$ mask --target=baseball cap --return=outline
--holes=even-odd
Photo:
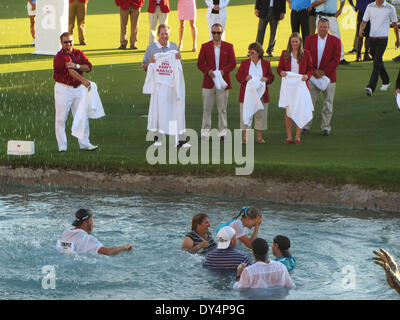
[[[74,226],[80,226],[84,221],[88,219],[93,215],[91,211],[88,209],[79,209],[75,214],[76,220],[71,224]]]
[[[217,234],[218,240],[218,244],[217,248],[220,249],[225,249],[229,247],[231,239],[235,236],[235,231],[232,227],[228,226],[224,226],[226,227],[221,228]]]

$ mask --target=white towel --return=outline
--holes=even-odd
[[[396,100],[399,111],[400,111],[400,94],[397,94],[396,96]]]
[[[243,109],[243,122],[245,126],[251,126],[253,116],[257,111],[265,109],[262,102],[261,103],[261,98],[264,94],[266,89],[266,84],[258,79],[253,78],[247,82],[244,96]]]
[[[320,78],[318,78],[318,79],[313,76],[310,79],[310,80],[314,86],[316,86],[319,90],[324,91],[326,90],[331,81],[330,80],[327,76],[323,76]]]
[[[80,86],[81,94],[81,98],[74,117],[72,126],[71,130],[71,134],[79,139],[84,139],[84,134],[87,123],[87,119],[97,119],[105,116],[104,110],[98,92],[97,86],[95,82],[90,82],[90,90],[84,86]]]
[[[296,124],[299,128],[303,128],[308,122],[312,120],[314,110],[310,93],[307,87],[306,82],[301,80],[302,75],[295,73],[291,72],[287,72],[287,76],[282,78],[279,102],[278,106],[281,108],[286,108],[287,116],[291,118]]]
[[[225,90],[225,89],[227,86],[227,84],[223,78],[221,73],[220,70],[215,70],[213,72],[215,76],[213,79],[215,86],[217,90]]]

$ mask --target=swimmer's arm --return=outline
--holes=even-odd
[[[132,250],[132,245],[130,244],[128,244],[123,246],[117,247],[108,248],[106,247],[101,247],[97,252],[100,254],[111,256],[112,255],[116,255],[122,252],[123,251]]]
[[[202,248],[202,243],[200,243],[194,246],[193,244],[194,244],[193,240],[189,237],[185,237],[183,242],[182,245],[182,249],[191,252],[197,252],[198,250]]]

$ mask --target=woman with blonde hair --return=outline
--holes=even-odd
[[[278,74],[282,77],[286,77],[288,72],[296,73],[302,75],[302,81],[306,81],[307,86],[308,88],[308,81],[313,74],[313,67],[311,53],[303,47],[303,42],[301,37],[299,33],[293,32],[289,38],[287,49],[282,52],[277,70]],[[292,144],[292,129],[293,121],[285,112],[285,123],[287,138],[283,144]],[[294,143],[297,145],[301,144],[300,136],[301,134],[301,129],[296,124],[296,134]]]

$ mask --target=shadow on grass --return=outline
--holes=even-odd
[[[0,49],[10,49],[25,48],[34,47],[34,45],[30,44],[26,44],[24,45],[12,45],[0,46]]]

